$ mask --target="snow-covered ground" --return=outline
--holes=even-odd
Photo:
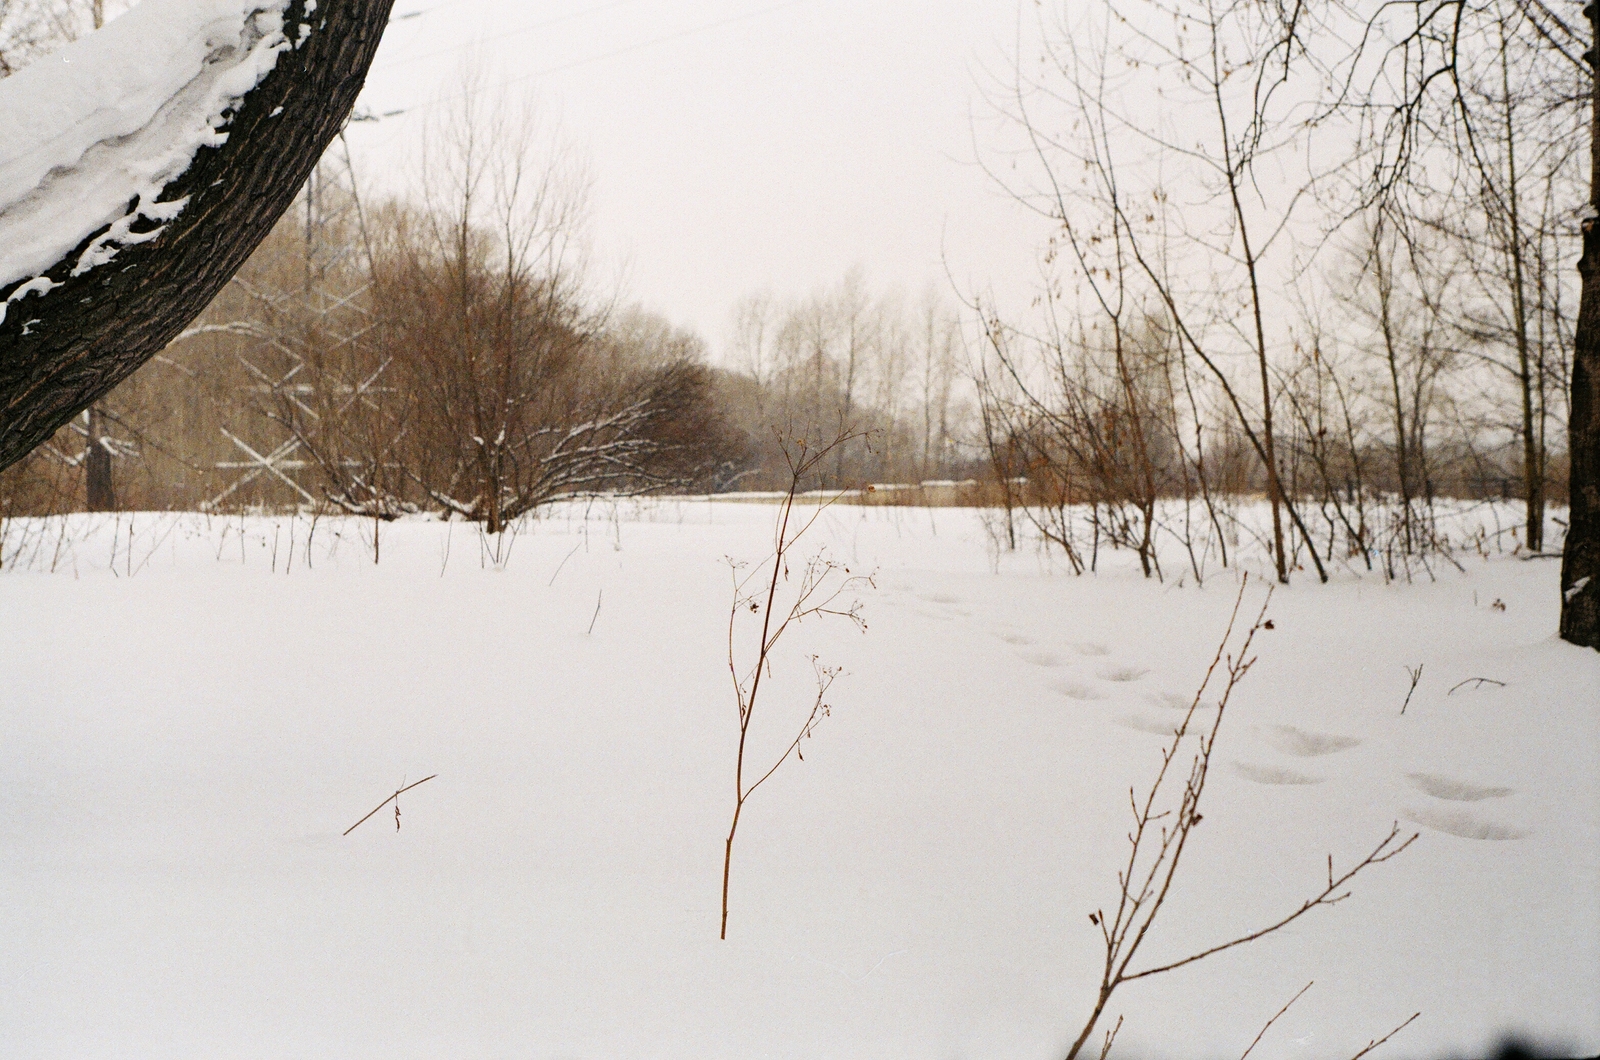
[[[833,507],[805,540],[877,578],[863,598],[868,630],[811,622],[786,638],[755,723],[758,758],[790,738],[809,708],[810,656],[845,667],[817,735],[750,800],[734,852],[729,941],[717,941],[723,843],[732,809],[736,714],[727,665],[728,557],[759,562],[771,544],[772,505],[663,501],[564,508],[525,529],[498,570],[471,527],[417,521],[385,527],[375,566],[368,523],[322,519],[307,550],[308,519],[141,515],[10,525],[0,604],[0,1052],[6,1058],[925,1058],[1059,1058],[1089,1010],[1101,950],[1088,913],[1113,901],[1128,819],[1127,789],[1151,778],[1164,737],[1215,647],[1239,583],[1220,569],[1202,588],[1144,581],[1121,556],[1098,576],[1071,578],[1031,549],[997,556],[976,512]],[[1110,1011],[1127,1015],[1115,1056],[1238,1056],[1283,1002],[1314,980],[1252,1056],[1346,1058],[1418,1010],[1422,1016],[1376,1056],[1482,1055],[1499,1033],[1518,1028],[1586,1055],[1600,1049],[1600,655],[1556,640],[1557,564],[1478,556],[1409,586],[1343,574],[1326,587],[1305,576],[1274,597],[1259,656],[1224,720],[1206,811],[1147,953],[1172,959],[1286,914],[1374,844],[1398,821],[1422,836],[1405,854],[1358,877],[1352,898],[1266,939],[1120,990]],[[389,811],[341,833],[397,787],[436,774]],[[1410,666],[1425,669],[1404,717]]]

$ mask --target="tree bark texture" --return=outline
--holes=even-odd
[[[1583,251],[1578,267],[1581,279],[1579,311],[1575,328],[1569,399],[1570,513],[1562,560],[1560,636],[1571,643],[1600,649],[1600,424],[1595,421],[1600,409],[1600,217],[1600,91],[1600,2],[1590,0],[1582,10],[1591,27],[1591,48],[1583,57],[1590,67],[1590,216],[1582,223]]]
[[[360,90],[390,15],[393,0],[321,0],[308,18],[306,0],[290,0],[284,22],[290,31],[309,21],[311,31],[300,46],[282,51],[272,72],[240,101],[221,147],[201,147],[187,171],[162,191],[163,202],[190,196],[188,206],[151,241],[121,248],[113,261],[73,278],[70,270],[89,239],[44,274],[61,285],[10,313],[0,325],[0,470],[17,462],[155,355],[206,307],[272,229],[345,121]],[[0,287],[1,300],[19,285]]]
[[[1579,266],[1582,282],[1570,386],[1569,449],[1571,462],[1569,526],[1565,542],[1561,575],[1562,602],[1560,637],[1575,644],[1600,649],[1600,422],[1595,418],[1600,411],[1600,222],[1590,220],[1584,224],[1583,253]]]

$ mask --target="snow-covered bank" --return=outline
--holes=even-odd
[[[307,519],[83,516],[27,570],[0,575],[5,684],[0,700],[0,1053],[8,1057],[1056,1057],[1082,1023],[1099,970],[1091,910],[1113,900],[1130,786],[1148,780],[1165,730],[1215,646],[1238,582],[1218,573],[1201,589],[1144,582],[1125,568],[1072,579],[1031,553],[995,555],[977,514],[959,510],[833,508],[811,541],[880,576],[865,602],[870,631],[802,626],[777,671],[801,716],[811,653],[846,667],[818,736],[751,801],[735,858],[729,942],[716,941],[722,843],[731,806],[734,705],[725,662],[730,557],[758,561],[771,544],[771,506],[666,502],[560,511],[521,535],[498,571],[471,528],[423,521],[386,526],[376,567],[367,522],[321,520],[306,563]],[[1476,557],[1411,586],[1348,578],[1278,592],[1256,666],[1229,709],[1206,815],[1150,954],[1173,957],[1285,913],[1321,886],[1328,854],[1348,865],[1399,820],[1424,833],[1412,850],[1356,880],[1353,898],[1274,937],[1119,992],[1120,1056],[1234,1056],[1307,980],[1317,983],[1258,1047],[1256,1056],[1347,1057],[1418,1009],[1424,1015],[1379,1056],[1477,1055],[1500,1030],[1523,1028],[1590,1054],[1600,1048],[1600,783],[1600,656],[1556,641],[1556,564]],[[439,778],[401,798],[402,829],[382,814],[345,839],[339,834],[398,785],[436,772]],[[1403,718],[1409,666],[1425,670]]]

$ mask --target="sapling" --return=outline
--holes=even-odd
[[[728,629],[728,664],[737,699],[739,735],[735,765],[735,806],[725,844],[720,938],[726,939],[733,845],[747,799],[792,756],[803,760],[802,744],[831,709],[825,697],[841,669],[824,665],[812,655],[817,690],[811,709],[795,737],[753,782],[746,781],[759,767],[747,767],[746,754],[753,720],[765,677],[771,676],[774,650],[787,630],[809,618],[841,618],[865,632],[860,601],[852,596],[860,587],[872,585],[871,575],[857,575],[822,549],[809,555],[797,569],[790,567],[798,542],[834,500],[822,502],[806,517],[796,517],[795,503],[802,484],[827,455],[860,436],[843,430],[828,443],[813,447],[804,439],[779,439],[789,479],[776,522],[773,554],[753,570],[729,560],[734,582]],[[753,662],[742,667],[736,632],[742,617],[761,615],[761,628]]]
[[[1332,856],[1328,856],[1326,886],[1288,913],[1260,928],[1170,962],[1137,969],[1132,964],[1170,894],[1189,839],[1202,819],[1200,807],[1218,734],[1232,694],[1256,660],[1250,651],[1257,633],[1272,627],[1266,617],[1271,589],[1235,653],[1229,650],[1249,579],[1244,578],[1223,637],[1188,710],[1163,749],[1158,773],[1141,800],[1131,787],[1128,793],[1134,820],[1126,863],[1118,874],[1118,897],[1111,913],[1098,908],[1087,917],[1102,936],[1104,960],[1093,1009],[1065,1058],[1075,1060],[1091,1038],[1113,994],[1123,984],[1170,972],[1281,930],[1313,909],[1336,904],[1350,895],[1344,886],[1366,868],[1392,859],[1417,839],[1417,833],[1401,840],[1397,823],[1366,857],[1336,876]],[[1223,685],[1209,724],[1197,720],[1207,690],[1219,676]],[[1178,771],[1177,763],[1184,740],[1193,734],[1198,741],[1185,778]],[[1121,1019],[1105,1037],[1099,1056],[1109,1055]],[[1383,1043],[1374,1041],[1365,1052]]]

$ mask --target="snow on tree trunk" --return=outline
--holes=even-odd
[[[145,0],[121,19],[0,82],[0,469],[15,463],[159,351],[193,319],[240,267],[288,206],[355,103],[394,0]]]

